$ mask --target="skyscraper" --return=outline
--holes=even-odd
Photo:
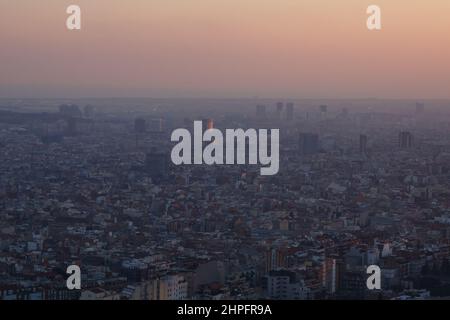
[[[317,153],[319,149],[319,138],[317,134],[309,133],[300,133],[299,138],[299,151],[301,155],[309,155]]]
[[[320,105],[319,110],[321,114],[326,114],[328,110],[328,106],[326,105]]]
[[[292,121],[294,118],[294,104],[290,102],[286,104],[286,120],[288,121]]]
[[[367,150],[367,135],[361,134],[359,138],[359,150],[361,154],[366,154]]]
[[[276,111],[275,115],[277,120],[280,120],[282,116],[282,112],[284,107],[284,103],[282,102],[278,102],[276,105]]]
[[[165,153],[157,151],[154,147],[148,154],[147,152],[146,156],[145,165],[146,171],[152,179],[153,181],[158,182],[167,178],[168,174],[168,166],[169,158]]]
[[[403,131],[399,133],[399,146],[402,150],[403,149],[411,148],[413,144],[413,137],[411,133],[407,131]]]
[[[134,128],[136,133],[144,133],[146,130],[146,120],[142,118],[136,118],[134,124]]]

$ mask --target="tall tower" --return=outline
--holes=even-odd
[[[361,154],[366,154],[367,152],[367,139],[368,141],[367,135],[363,134],[361,134],[359,138],[359,150]]]
[[[413,137],[411,133],[407,131],[403,131],[399,133],[399,147],[402,149],[408,149],[412,147],[413,145]]]
[[[309,133],[300,133],[299,138],[299,151],[301,155],[309,155],[317,153],[319,150],[319,138],[317,134]]]
[[[167,178],[168,174],[168,162],[169,160],[167,155],[162,152],[158,152],[154,147],[150,152],[146,154],[145,165],[146,170],[152,179],[154,181],[158,182]]]
[[[277,102],[276,107],[276,114],[275,112],[276,118],[277,120],[281,120],[283,108],[284,108],[284,103],[282,102]]]
[[[289,121],[293,121],[294,119],[294,104],[291,102],[290,102],[286,104],[286,120]]]
[[[134,124],[134,128],[136,133],[144,133],[146,130],[146,120],[142,118],[136,118]]]

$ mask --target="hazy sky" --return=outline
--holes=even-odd
[[[179,0],[0,0],[0,97],[106,97],[113,96],[168,97],[180,96],[243,97],[256,96],[265,97],[320,98],[363,97],[450,98],[450,0]],[[66,9],[69,4],[79,4],[82,10],[82,31],[70,31],[65,28]],[[382,31],[369,31],[366,27],[366,9],[369,4],[378,4],[382,10]]]

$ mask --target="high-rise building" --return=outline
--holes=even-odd
[[[413,145],[413,137],[411,133],[407,131],[403,131],[399,133],[399,147],[402,149],[407,149],[412,147]]]
[[[309,133],[300,133],[299,138],[299,151],[301,155],[309,155],[317,153],[319,150],[319,138],[317,134]]]
[[[367,139],[368,141],[367,135],[361,134],[359,138],[359,150],[361,154],[366,154],[367,152]]]
[[[326,105],[320,105],[319,109],[320,113],[325,114],[326,114],[328,110],[328,106]]]
[[[168,162],[169,160],[167,155],[162,152],[158,152],[154,147],[150,152],[146,154],[145,166],[147,173],[151,176],[152,180],[158,182],[165,179],[168,175]]]
[[[269,272],[273,270],[277,270],[286,267],[286,256],[284,251],[278,248],[272,248],[266,251],[266,263],[265,272]]]
[[[212,119],[208,119],[207,124],[207,129],[213,129],[214,127],[214,120]]]
[[[144,133],[146,130],[146,120],[142,118],[136,118],[134,124],[134,128],[136,133]]]
[[[329,257],[325,257],[322,268],[322,285],[329,294],[334,294],[339,290],[341,273],[342,269],[342,261],[336,256],[331,256]]]
[[[284,108],[284,103],[282,102],[277,102],[276,107],[276,111],[275,116],[276,114],[276,119],[280,120],[282,116],[282,112]]]
[[[286,120],[290,121],[294,120],[294,104],[291,102],[286,104]]]
[[[188,283],[183,276],[179,275],[168,275],[163,277],[155,279],[151,281],[152,284],[150,288],[150,300],[186,300],[188,297]]]

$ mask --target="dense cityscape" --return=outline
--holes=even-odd
[[[0,299],[164,300],[331,299],[445,299],[450,297],[450,101],[377,100],[261,100],[255,99],[218,100],[208,99],[114,99],[72,100],[0,99]],[[280,129],[280,171],[274,176],[262,176],[255,165],[208,165],[176,166],[170,161],[171,133],[176,128],[192,129],[195,120],[202,120],[204,129],[249,128]],[[81,267],[82,290],[68,290],[66,268],[74,264]],[[382,270],[381,290],[368,290],[366,267],[377,264]]]

